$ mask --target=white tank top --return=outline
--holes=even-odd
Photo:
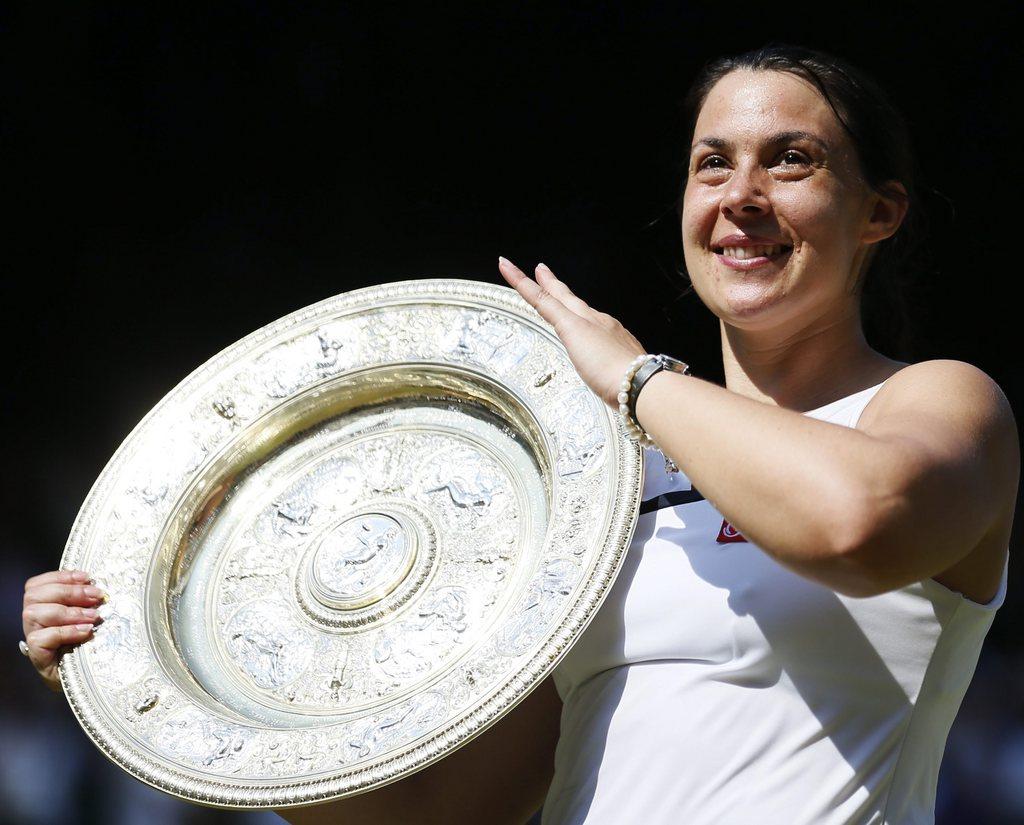
[[[642,511],[622,569],[595,618],[552,674],[564,704],[553,779],[542,811],[542,825],[705,825],[783,825],[853,823],[908,825],[933,822],[937,778],[947,735],[975,669],[982,642],[1006,593],[1006,568],[996,597],[984,606],[929,579],[872,598],[849,598],[787,570],[731,529],[681,472],[667,475],[660,452],[646,450]],[[803,414],[852,428],[880,384]]]

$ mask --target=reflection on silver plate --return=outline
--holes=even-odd
[[[79,512],[61,566],[89,570],[109,596],[96,637],[63,658],[60,673],[67,698],[84,729],[103,752],[130,774],[169,793],[208,805],[255,808],[309,804],[371,790],[428,766],[496,722],[547,676],[596,611],[616,575],[637,520],[642,453],[609,409],[583,384],[550,326],[510,288],[474,281],[435,279],[384,284],[336,296],[282,318],[222,351],[176,386],[129,435],[98,479]]]

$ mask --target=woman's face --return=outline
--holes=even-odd
[[[849,290],[872,240],[877,240],[878,229],[870,219],[877,197],[861,179],[852,145],[827,102],[808,81],[786,72],[737,70],[723,77],[710,91],[696,122],[683,202],[681,229],[687,270],[699,298],[725,323],[747,330],[775,330],[785,338],[854,309],[856,300]]]

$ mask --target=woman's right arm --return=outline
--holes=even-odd
[[[448,825],[453,822],[468,825],[523,825],[541,806],[554,775],[554,756],[560,730],[561,701],[554,686],[552,678],[548,677],[500,721],[471,741],[423,770],[377,790],[317,806],[277,810],[278,814],[294,825],[329,825],[370,822],[380,825],[404,825],[413,821],[419,825]]]
[[[465,745],[425,769],[375,791],[317,806],[278,810],[279,814],[294,825],[371,821],[383,825],[416,822],[420,825],[446,825],[451,822],[482,823],[489,825],[522,825],[541,805],[554,774],[554,754],[559,735],[562,704],[550,676],[496,724]],[[84,571],[51,571],[28,579],[25,587],[23,627],[31,661],[51,690],[62,691],[56,666],[63,652],[89,639],[100,620],[97,610],[105,596]]]
[[[97,610],[104,597],[102,591],[93,585],[88,574],[82,571],[51,571],[30,578],[26,581],[22,613],[24,638],[28,646],[30,660],[48,687],[57,692],[62,691],[57,672],[57,665],[63,652],[89,639],[100,619]]]

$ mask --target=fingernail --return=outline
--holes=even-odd
[[[93,598],[98,599],[104,596],[103,592],[100,588],[90,585],[84,586],[84,591],[86,595]]]
[[[77,581],[84,582],[91,581],[87,572],[81,571],[74,571],[72,574],[73,579]]]
[[[498,261],[499,259],[499,264],[504,263],[509,265],[510,261],[502,256],[499,256]]]
[[[89,618],[94,618],[98,617],[98,610],[91,608],[86,608],[82,610],[83,615]]]
[[[93,625],[89,624],[79,624],[75,626],[79,631],[86,632],[90,632],[94,630]]]
[[[549,267],[545,264],[540,262],[537,266],[538,268],[542,268],[550,272],[551,271]]]

